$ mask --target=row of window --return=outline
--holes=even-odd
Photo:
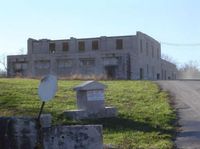
[[[91,44],[92,51],[93,50],[98,50],[99,48],[99,41],[97,40],[93,40]],[[116,49],[123,49],[123,40],[121,39],[116,39]],[[78,44],[78,50],[81,51],[85,51],[86,47],[85,49],[85,42],[83,41],[79,41]],[[50,43],[49,44],[49,49],[50,53],[55,53],[56,49],[56,43],[52,43],[54,42]],[[69,48],[69,43],[67,42],[63,42],[62,45],[62,51],[69,51],[70,47]]]
[[[140,42],[140,53],[143,53],[144,49],[143,45],[143,41],[141,39]],[[146,42],[146,55],[149,56],[149,52],[150,48],[149,49],[149,44],[150,43]],[[155,55],[154,50],[155,50],[153,45],[151,45],[151,55],[153,59]],[[160,56],[160,51],[158,47],[156,53],[157,53],[157,57],[159,60]]]
[[[58,60],[57,63],[58,68],[68,68],[73,66],[73,60],[69,59],[71,60]],[[36,61],[35,63],[35,67],[38,69],[49,69],[50,67],[50,61],[46,60],[47,61],[43,60],[45,61]],[[95,59],[80,59],[80,66],[84,66],[88,67],[95,66]]]

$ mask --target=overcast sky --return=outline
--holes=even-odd
[[[73,37],[79,38],[104,36],[125,35],[135,35],[137,31],[141,31],[151,36],[161,42],[162,49],[162,53],[166,54],[173,58],[180,64],[192,60],[200,61],[200,0],[127,0],[0,0],[0,55],[15,54],[19,54],[22,48],[26,54],[27,48],[27,39],[32,38],[39,39],[43,38],[54,39],[61,39]],[[181,45],[166,45],[165,42],[179,44]],[[191,44],[185,46],[183,44]]]

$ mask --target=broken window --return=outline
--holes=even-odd
[[[84,51],[85,49],[85,42],[83,41],[79,41],[78,43],[79,51]]]
[[[21,70],[22,68],[22,64],[20,63],[15,63],[15,67],[14,65],[15,69],[16,70]]]
[[[99,49],[98,40],[94,40],[93,42],[92,40],[92,50],[96,50]]]
[[[116,42],[116,49],[123,49],[123,40],[121,39],[117,39]]]
[[[62,50],[65,51],[69,51],[69,46],[68,42],[63,42],[62,45]]]
[[[49,43],[49,52],[53,54],[55,53],[55,43]]]
[[[80,65],[83,66],[95,66],[95,59],[81,59],[80,61]]]
[[[67,59],[69,60],[66,59],[64,60],[59,60],[57,61],[58,65],[58,68],[67,68],[72,67],[72,63],[73,64],[71,59]]]
[[[50,67],[50,61],[48,60],[42,60],[40,61],[36,61],[35,63],[35,67],[38,69],[49,69]]]
[[[14,66],[15,71],[22,70],[26,70],[27,68],[27,63],[23,62],[17,62],[19,63],[15,63]]]

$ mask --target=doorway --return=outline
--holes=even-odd
[[[106,74],[108,79],[116,79],[116,66],[105,66],[105,68]]]
[[[157,80],[160,80],[160,75],[161,74],[157,73]]]
[[[143,80],[144,78],[144,73],[142,68],[140,68],[140,80]]]

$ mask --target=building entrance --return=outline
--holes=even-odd
[[[116,79],[116,66],[105,66],[105,68],[106,74],[108,79]]]
[[[144,73],[142,68],[140,68],[140,80],[143,80],[144,78]]]

